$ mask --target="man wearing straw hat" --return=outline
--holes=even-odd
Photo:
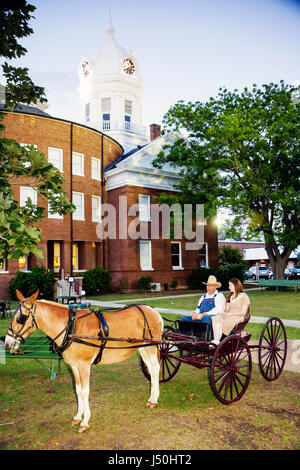
[[[186,316],[181,319],[184,320],[197,320],[203,323],[211,323],[211,317],[222,313],[225,311],[226,301],[224,295],[216,289],[221,287],[221,283],[217,281],[216,276],[210,275],[206,284],[205,282],[207,293],[201,297],[198,303],[197,309],[192,313],[192,316]]]

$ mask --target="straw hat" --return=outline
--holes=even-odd
[[[222,284],[221,283],[217,281],[216,277],[212,275],[210,275],[206,284],[204,281],[203,284],[210,286],[216,286],[217,288],[221,287]]]

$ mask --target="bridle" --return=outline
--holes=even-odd
[[[16,320],[17,324],[22,325],[19,331],[14,330],[12,327],[12,321],[9,328],[7,332],[7,335],[12,337],[15,340],[20,340],[24,345],[25,341],[23,336],[29,329],[35,326],[38,330],[38,326],[35,319],[36,313],[36,302],[34,302],[30,308],[25,305],[25,299],[19,305],[16,310],[13,319],[17,314],[19,310],[20,312]],[[31,324],[23,331],[26,323],[29,317],[31,317]],[[22,314],[22,306],[29,313],[27,314]]]

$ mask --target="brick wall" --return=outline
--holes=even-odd
[[[140,239],[134,240],[129,238],[124,239],[106,240],[107,251],[108,255],[107,262],[107,267],[111,272],[113,278],[112,283],[112,287],[119,288],[121,279],[125,281],[127,289],[135,289],[139,278],[143,276],[151,276],[154,283],[160,283],[162,287],[166,283],[170,284],[172,280],[178,280],[178,287],[186,287],[188,278],[193,270],[198,266],[199,260],[199,254],[197,250],[191,250],[187,251],[185,248],[185,240],[181,240],[182,262],[183,270],[175,270],[172,268],[171,255],[171,239],[162,239],[162,228],[160,223],[160,239],[152,240],[151,246],[152,250],[152,264],[153,270],[149,271],[142,270],[140,266]],[[154,203],[153,197],[160,195],[160,190],[131,186],[122,186],[122,187],[108,192],[108,202],[118,208],[119,196],[126,196],[128,208],[132,205],[138,203],[139,194],[146,194],[151,196],[151,203]],[[217,235],[216,227],[209,223],[204,230],[204,236],[205,240],[208,244],[208,257],[210,266],[216,266],[218,262]],[[151,222],[143,222],[140,224],[146,224],[149,241],[151,236]],[[119,231],[119,218],[117,213],[117,218],[116,231],[118,237]],[[136,217],[128,217],[127,224],[127,231],[129,225]],[[137,231],[142,230],[138,226]]]
[[[73,242],[80,243],[80,264],[79,269],[89,269],[97,265],[101,265],[103,261],[102,244],[97,238],[96,231],[97,223],[92,221],[92,195],[102,196],[101,182],[91,178],[91,156],[102,160],[102,138],[103,140],[103,163],[104,167],[121,155],[122,149],[115,141],[95,130],[90,129],[75,123],[57,119],[21,113],[6,113],[4,123],[6,127],[5,133],[6,137],[11,138],[20,143],[37,145],[37,149],[43,152],[48,158],[48,147],[63,149],[63,176],[66,180],[63,186],[67,192],[67,197],[71,199],[71,124],[72,126],[72,151],[84,154],[84,176],[73,175],[72,182],[72,191],[84,193],[84,202],[85,216],[83,221],[73,220]],[[71,215],[66,215],[61,219],[48,218],[48,204],[38,197],[38,205],[45,208],[45,219],[37,226],[43,230],[43,239],[40,245],[43,251],[44,259],[37,259],[33,256],[29,256],[28,263],[29,268],[37,264],[44,265],[49,268],[49,262],[51,246],[50,242],[60,242],[61,252],[61,266],[66,274],[71,272]],[[8,282],[19,268],[18,261],[7,260],[6,265],[6,273],[0,273],[0,298],[8,298]],[[13,186],[15,199],[20,200],[20,184]],[[12,178],[13,183],[26,183],[25,179]],[[96,246],[92,247],[93,241]]]
[[[234,242],[228,241],[219,241],[218,244],[219,249],[224,246],[230,246],[233,248],[237,248],[243,256],[243,249],[250,248],[265,248],[265,243],[263,242],[254,242],[248,241],[250,242],[236,241],[238,242],[232,241]]]
[[[97,223],[92,221],[92,195],[103,195],[102,202],[108,202],[118,208],[119,196],[126,196],[128,207],[138,202],[138,194],[150,194],[152,203],[153,197],[161,195],[159,190],[130,186],[125,186],[106,193],[106,186],[102,188],[101,181],[91,179],[91,157],[102,159],[102,147],[103,149],[103,168],[107,166],[121,155],[122,149],[115,141],[95,130],[73,123],[73,151],[84,154],[84,176],[72,175],[72,190],[84,193],[85,216],[83,221],[73,220],[73,243],[79,243],[79,269],[90,269],[96,266],[104,266],[112,272],[114,288],[120,288],[119,279],[125,280],[128,289],[134,289],[140,276],[151,276],[154,282],[170,284],[173,279],[177,279],[179,286],[187,286],[187,279],[191,272],[198,264],[198,251],[185,251],[185,244],[182,240],[182,260],[183,270],[173,270],[171,263],[171,240],[152,240],[152,249],[153,271],[142,271],[140,267],[140,240],[122,239],[103,241],[97,238]],[[63,120],[20,113],[8,113],[5,118],[6,136],[26,144],[35,144],[39,150],[48,155],[48,147],[63,149],[63,175],[66,180],[64,186],[70,199],[71,183],[71,123]],[[71,248],[71,216],[67,215],[62,219],[48,218],[48,204],[39,199],[38,204],[46,209],[46,217],[39,225],[43,232],[43,239],[40,245],[43,251],[44,259],[40,260],[31,255],[28,260],[28,268],[41,263],[50,269],[54,241],[60,245],[61,266],[66,274],[71,272],[72,255]],[[209,266],[217,265],[217,231],[215,226],[208,224],[205,228],[205,239],[208,243]],[[8,282],[19,268],[18,261],[7,260],[6,273],[0,273],[0,297],[8,298]],[[17,184],[14,189],[16,199],[19,199],[20,190]],[[127,227],[134,218],[127,219]],[[118,216],[117,218],[117,234],[119,230]],[[150,223],[144,222],[143,224],[150,228]]]

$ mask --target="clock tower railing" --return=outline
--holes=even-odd
[[[130,122],[126,121],[117,121],[105,120],[100,123],[102,131],[107,131],[114,130],[123,131],[133,134],[131,133],[142,136],[146,136],[147,130],[146,126],[140,126]]]

